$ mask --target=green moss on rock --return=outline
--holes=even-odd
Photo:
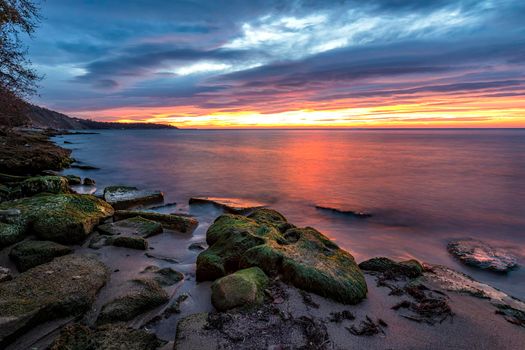
[[[117,210],[114,216],[114,220],[117,221],[140,216],[143,218],[161,223],[164,228],[175,230],[184,233],[191,233],[198,226],[198,222],[195,218],[187,216],[174,214],[164,214],[153,212],[143,211],[121,210]]]
[[[101,311],[97,320],[97,324],[103,324],[123,321],[123,322],[132,320],[135,317],[145,312],[161,305],[169,301],[169,296],[161,287],[158,282],[153,279],[137,279],[130,282],[130,288],[126,294],[115,299],[103,306]]]
[[[29,229],[39,238],[67,244],[73,244],[82,242],[97,224],[102,220],[113,215],[113,208],[105,202],[91,195],[65,194],[58,194],[54,195],[40,195],[7,202],[0,203],[0,210],[4,209],[15,208],[21,210],[20,227],[25,234]],[[10,230],[15,231],[12,227]]]
[[[144,238],[137,236],[113,236],[108,239],[108,243],[114,246],[140,250],[147,250],[148,246],[148,242]]]
[[[212,303],[217,310],[223,311],[238,307],[247,307],[257,305],[262,303],[264,299],[264,290],[268,283],[268,278],[260,268],[256,267],[240,270],[234,273],[216,280],[212,286]]]
[[[144,330],[138,330],[126,327],[123,325],[107,325],[94,329],[88,327],[80,324],[72,324],[65,327],[61,330],[60,334],[54,341],[49,348],[49,350],[87,350],[104,349],[108,350],[112,349],[141,350],[155,350],[162,344],[155,335]]]
[[[377,257],[365,261],[360,263],[359,266],[362,270],[379,272],[386,273],[384,272],[390,273],[396,275],[403,275],[407,277],[412,278],[418,277],[422,275],[424,270],[423,266],[416,260],[413,259],[405,261],[397,262],[385,257]]]
[[[69,185],[80,185],[82,182],[80,177],[76,175],[66,175],[65,177],[68,181]]]
[[[367,289],[365,280],[353,257],[315,229],[311,228],[295,228],[278,212],[268,209],[258,209],[248,217],[229,214],[222,215],[208,228],[207,237],[208,249],[200,254],[197,260],[197,281],[213,280],[246,267],[259,267],[268,275],[282,274],[283,279],[300,288],[345,303],[356,303],[366,297]]]
[[[101,225],[97,227],[97,230],[102,233],[108,235],[137,235],[141,236],[145,238],[150,237],[163,231],[162,225],[158,222],[151,220],[138,216],[127,219],[118,221],[111,223]]]
[[[0,222],[0,248],[2,248],[18,242],[23,240],[26,235],[24,226],[20,224],[11,224]]]
[[[56,258],[52,262],[37,266],[23,273],[11,280],[0,284],[0,348],[4,342],[9,342],[28,329],[40,323],[63,317],[78,315],[88,310],[95,299],[96,294],[109,278],[109,274],[104,264],[91,257],[76,255],[68,255]]]
[[[51,261],[56,257],[68,254],[72,252],[71,248],[60,244],[49,241],[24,241],[11,249],[9,256],[13,261],[17,267],[17,269],[21,272],[25,271],[31,268]]]
[[[65,177],[59,176],[38,176],[36,177],[32,177],[24,181],[20,185],[21,191],[24,196],[31,196],[38,193],[51,193],[55,194],[62,193],[69,193],[68,181]]]

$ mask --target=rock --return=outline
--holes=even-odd
[[[123,321],[128,321],[145,312],[161,305],[169,301],[169,296],[161,287],[158,282],[152,279],[138,279],[130,281],[130,286],[125,295],[116,298],[103,306],[96,323],[101,324]]]
[[[23,196],[31,196],[40,193],[51,193],[55,194],[62,193],[69,193],[68,181],[65,177],[59,176],[38,176],[36,177],[32,177],[24,181],[20,184],[21,191]]]
[[[466,240],[455,240],[450,242],[447,247],[448,251],[464,263],[468,265],[497,272],[507,272],[517,266],[517,259],[509,253],[503,249],[497,249],[492,247],[483,241],[472,239],[468,239]]]
[[[140,216],[136,216],[128,219],[113,222],[113,223],[104,224],[97,227],[97,230],[102,233],[108,235],[137,235],[145,238],[150,237],[156,234],[164,232],[161,224],[155,221],[150,220],[143,218]]]
[[[20,221],[21,212],[19,209],[13,208],[9,208],[11,209],[0,210],[0,222],[6,223],[9,224],[18,224]]]
[[[88,186],[94,186],[96,183],[96,181],[90,178],[84,178],[83,183],[83,185]]]
[[[224,210],[228,212],[241,214],[266,206],[266,204],[261,202],[250,200],[238,198],[214,197],[192,197],[189,201],[189,205],[211,204]]]
[[[113,349],[140,350],[155,350],[162,344],[155,335],[144,330],[138,330],[126,327],[122,325],[105,325],[93,330],[83,325],[75,323],[68,325],[61,330],[60,334],[53,342],[48,350],[62,350],[66,349],[75,350]]]
[[[113,236],[108,238],[108,242],[112,245],[118,247],[123,247],[132,249],[143,250],[147,250],[148,246],[148,242],[144,238],[137,236]]]
[[[13,261],[17,267],[17,269],[21,272],[25,271],[31,268],[51,261],[56,257],[65,255],[71,253],[73,250],[69,247],[49,241],[25,241],[18,244],[10,251],[9,256]]]
[[[143,237],[137,236],[112,236],[96,234],[92,238],[89,244],[89,248],[94,249],[99,249],[105,246],[110,246],[121,247],[140,250],[147,250],[149,245],[147,241]]]
[[[204,242],[197,242],[190,244],[188,248],[190,250],[197,251],[201,251],[206,249]]]
[[[209,248],[198,256],[196,276],[198,281],[214,280],[243,268],[258,266],[269,276],[280,274],[284,280],[301,289],[348,304],[354,304],[366,297],[367,289],[365,279],[352,256],[313,228],[290,228],[283,233],[279,231],[279,227],[284,227],[286,222],[284,217],[276,211],[268,209],[258,209],[249,217],[230,214],[221,215],[208,229],[206,237]]]
[[[114,215],[114,220],[116,221],[135,217],[139,216],[146,219],[155,221],[161,223],[164,228],[175,230],[184,233],[191,233],[198,225],[198,221],[194,218],[189,216],[173,214],[162,214],[154,212],[142,211],[117,210]]]
[[[256,267],[240,270],[234,273],[221,278],[215,281],[212,286],[212,303],[217,310],[223,311],[238,307],[243,307],[257,305],[262,303],[264,299],[264,290],[268,284],[268,278],[260,268]]]
[[[21,211],[20,223],[16,225],[1,224],[2,228],[0,235],[0,245],[12,244],[21,239],[29,230],[41,239],[54,241],[60,243],[73,244],[82,242],[97,224],[104,219],[110,217],[113,213],[113,208],[105,202],[91,195],[65,194],[42,195],[6,202],[0,203],[0,210],[11,209],[17,209]]]
[[[378,272],[384,273],[386,272],[391,274],[395,276],[400,275],[407,276],[405,277],[413,278],[421,276],[424,270],[422,265],[418,261],[413,259],[405,261],[397,262],[385,257],[377,257],[365,261],[360,263],[359,266],[362,270]]]
[[[39,132],[26,132],[10,129],[2,129],[0,132],[0,144],[4,146],[0,148],[0,168],[5,172],[11,174],[35,174],[47,169],[60,170],[68,166],[73,160],[69,157],[72,151],[59,147],[48,140],[48,136]],[[25,144],[30,144],[34,147],[25,147]]]
[[[65,176],[68,181],[69,185],[80,185],[82,182],[80,177],[75,175],[67,175]]]
[[[69,166],[71,167],[69,168],[74,168],[84,170],[99,170],[100,168],[94,166],[82,164],[73,164]]]
[[[11,280],[12,278],[10,269],[6,268],[2,266],[0,266],[0,283],[2,282]]]
[[[477,281],[467,275],[444,266],[438,265],[426,265],[424,277],[429,280],[437,284],[444,290],[467,294],[480,298],[489,299],[491,304],[495,306],[495,313],[503,316],[508,322],[525,327],[525,304],[524,302],[505,293],[489,285]]]
[[[37,266],[19,275],[12,280],[0,284],[0,347],[5,343],[13,340],[26,330],[40,323],[63,317],[78,315],[88,310],[95,299],[96,294],[109,278],[109,274],[104,264],[93,258],[79,255],[68,255],[56,258],[52,262]]]
[[[163,286],[170,286],[176,284],[184,279],[184,274],[173,269],[168,267],[166,268],[161,268],[152,265],[145,268],[141,273],[153,275],[153,279]]]
[[[359,218],[368,218],[372,216],[372,214],[365,212],[346,209],[337,208],[323,205],[315,205],[316,209],[330,212],[354,217]]]
[[[154,191],[140,190],[136,187],[124,186],[112,186],[104,188],[104,199],[116,209],[126,209],[141,205],[144,205],[163,202],[164,196],[162,192],[158,191]]]

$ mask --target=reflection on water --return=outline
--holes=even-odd
[[[457,268],[520,297],[525,297],[525,274],[522,269],[503,276],[464,267],[450,257],[446,250],[446,242],[452,238],[476,237],[510,249],[525,263],[525,130],[398,130],[394,131],[292,130],[246,130],[194,131],[153,130],[149,131],[103,131],[98,135],[69,135],[56,139],[60,143],[67,138],[75,158],[102,169],[90,172],[71,168],[67,172],[96,178],[98,187],[119,183],[164,190],[167,202],[177,201],[184,210],[191,196],[237,197],[268,202],[298,225],[316,227],[352,253],[358,261],[374,256],[383,255],[401,258],[412,257]],[[374,217],[362,220],[316,210],[314,204],[331,203],[349,209],[371,212]]]

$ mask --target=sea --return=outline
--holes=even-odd
[[[77,134],[54,137],[59,145],[73,150],[72,156],[81,164],[95,166],[98,170],[66,169],[65,173],[96,179],[98,194],[105,186],[119,184],[164,191],[166,203],[175,203],[166,212],[188,212],[202,218],[197,238],[204,239],[206,228],[220,212],[214,208],[204,213],[187,204],[190,197],[197,196],[225,197],[259,201],[281,212],[294,224],[316,228],[352,254],[358,262],[377,256],[405,259],[414,258],[424,262],[449,266],[521,299],[525,299],[525,170],[525,129],[485,129],[305,130],[184,130],[96,130],[97,134]],[[505,275],[466,266],[446,251],[448,241],[464,238],[480,239],[517,257],[520,267]],[[316,209],[317,205],[369,213],[372,217],[362,218]]]

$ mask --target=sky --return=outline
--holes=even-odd
[[[128,1],[98,1],[47,0],[41,4],[42,22],[33,37],[27,40],[29,55],[36,69],[44,75],[35,103],[71,116],[106,121],[167,123],[186,128],[247,127],[525,127],[525,0],[461,0],[279,1],[246,0]]]

